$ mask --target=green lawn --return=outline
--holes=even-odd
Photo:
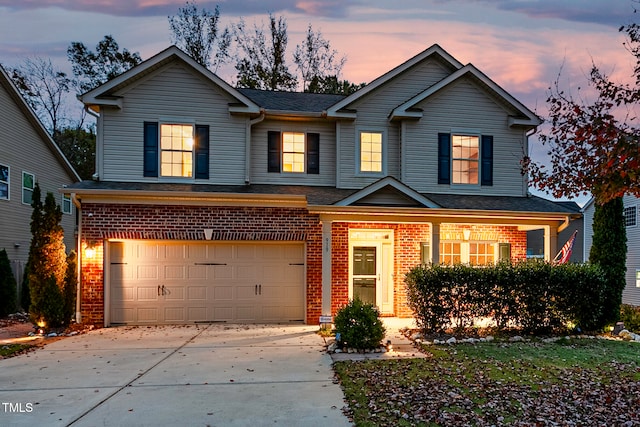
[[[0,357],[4,358],[7,357],[11,357],[21,353],[33,347],[33,345],[27,344],[9,344],[5,345],[0,345]]]
[[[335,369],[344,389],[350,415],[357,426],[468,426],[517,425],[521,426],[574,425],[584,426],[599,425],[640,425],[640,344],[596,339],[572,339],[549,343],[534,342],[463,344],[452,346],[427,346],[424,350],[432,355],[426,359],[380,360],[353,362],[335,362]]]

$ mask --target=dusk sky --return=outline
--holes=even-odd
[[[633,10],[640,5],[633,0],[298,0],[222,0],[215,2],[200,0],[196,5],[212,10],[219,4],[222,27],[237,22],[242,17],[249,26],[267,21],[269,13],[287,18],[289,40],[289,61],[296,44],[301,42],[308,25],[319,31],[347,61],[341,77],[353,82],[368,82],[436,43],[464,64],[472,63],[498,84],[538,114],[545,118],[547,89],[562,69],[561,80],[566,87],[585,86],[585,77],[593,61],[616,81],[632,81],[633,57],[624,49],[625,36],[617,31],[620,26],[639,18]],[[106,34],[112,34],[120,46],[139,53],[145,60],[172,44],[167,16],[175,15],[184,0],[0,0],[0,64],[13,68],[26,58],[36,56],[48,58],[65,71],[71,71],[65,52],[71,41],[82,41],[91,51]],[[233,67],[227,67],[219,72],[219,76],[230,82],[234,81]]]

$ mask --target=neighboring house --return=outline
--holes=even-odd
[[[568,262],[577,263],[583,263],[588,257],[584,259],[583,251],[584,235],[585,231],[583,218],[581,217],[571,221],[568,227],[559,232],[558,237],[558,251],[571,238],[575,231],[578,231],[573,246],[571,256]],[[540,229],[527,232],[527,258],[544,258],[544,231]],[[577,203],[570,201],[554,201],[558,204],[578,214],[581,214],[581,208]]]
[[[404,280],[406,273],[420,262],[487,264],[502,258],[526,259],[526,233],[534,229],[544,229],[544,257],[550,260],[558,247],[557,233],[581,214],[556,203],[529,195],[519,161],[528,150],[527,134],[540,124],[539,118],[476,68],[459,62],[436,44],[347,97],[328,95],[235,89],[173,46],[81,97],[82,103],[99,115],[97,141],[97,179],[72,186],[68,191],[81,210],[81,321],[102,325],[204,322],[305,322],[317,325],[320,315],[332,315],[355,295],[378,306],[383,316],[410,316]]]
[[[48,192],[53,193],[63,212],[62,222],[67,250],[75,249],[77,240],[75,235],[76,213],[69,195],[64,195],[59,192],[60,188],[81,181],[73,168],[47,132],[32,110],[21,96],[5,70],[0,65],[0,249],[5,249],[12,264],[12,269],[20,286],[32,236],[30,226],[32,210],[31,204],[33,191],[37,182],[41,188],[43,202]]]
[[[626,274],[626,286],[623,292],[622,299],[622,303],[640,306],[640,202],[640,198],[632,195],[625,195],[623,198],[625,225],[626,224],[627,247]],[[583,208],[585,227],[584,252],[585,260],[588,260],[590,250],[592,245],[593,229],[593,221],[595,209],[594,199],[592,198]]]

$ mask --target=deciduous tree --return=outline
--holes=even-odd
[[[314,92],[312,89],[325,89],[331,87],[330,85],[323,85],[317,84],[312,87],[311,84],[314,80],[318,83],[325,82],[332,78],[338,81],[339,76],[346,61],[346,56],[338,57],[338,52],[331,48],[329,41],[325,40],[320,31],[314,32],[310,24],[307,30],[306,36],[303,42],[297,45],[294,54],[294,62],[297,66],[302,78],[303,86],[303,91]],[[340,85],[336,85],[336,90]]]
[[[168,17],[172,34],[171,38],[173,43],[183,50],[199,63],[207,68],[211,67],[214,71],[228,59],[231,36],[229,29],[219,30],[219,9],[218,5],[213,12],[204,8],[199,9],[195,1],[187,1],[184,6],[178,9],[178,14]]]
[[[243,19],[238,24],[234,25],[234,37],[238,50],[235,67],[237,71],[237,87],[268,90],[294,91],[298,85],[295,77],[289,70],[286,60],[286,52],[288,40],[286,21],[284,17],[277,18],[269,14],[269,35],[265,34],[264,25],[258,26],[254,24],[253,31],[248,30]]]
[[[51,60],[38,57],[24,59],[22,64],[11,70],[11,77],[22,96],[32,108],[51,135],[55,136],[68,120],[66,116],[65,100],[72,88],[72,81],[65,72],[61,71],[52,64]]]
[[[81,42],[72,42],[67,50],[67,56],[72,65],[72,69],[75,79],[75,83],[80,93],[86,92],[100,85],[117,76],[138,64],[142,61],[138,52],[132,53],[125,48],[121,49],[112,35],[106,35],[96,46],[96,52],[90,50]]]

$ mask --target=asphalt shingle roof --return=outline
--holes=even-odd
[[[357,192],[355,189],[339,189],[332,187],[293,185],[278,185],[256,184],[235,186],[231,185],[159,183],[143,183],[96,181],[83,181],[69,186],[66,190],[92,190],[101,191],[105,190],[120,191],[184,192],[207,193],[265,194],[282,195],[300,195],[305,197],[310,205],[332,205]],[[423,193],[423,195],[445,209],[530,212],[569,213],[576,213],[576,211],[563,203],[559,203],[536,196],[520,197],[497,196],[461,195]]]
[[[346,97],[342,95],[295,92],[271,91],[241,88],[237,90],[261,107],[270,110],[284,111],[305,112],[316,112],[320,113],[324,111]]]

